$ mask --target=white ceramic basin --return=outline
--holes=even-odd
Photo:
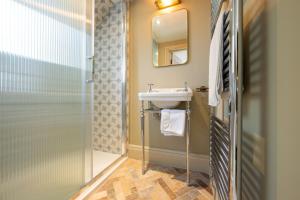
[[[193,94],[191,89],[187,87],[187,91],[185,88],[165,88],[157,89],[159,88],[155,88],[148,92],[141,92],[138,94],[140,102],[141,101],[151,101],[156,107],[161,108],[172,108],[176,107],[183,101],[191,101],[192,96]]]

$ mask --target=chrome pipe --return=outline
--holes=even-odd
[[[144,120],[145,122],[144,117],[145,117],[144,112],[144,101],[141,101],[141,109],[140,113],[141,117],[140,115],[141,119],[141,135],[142,151],[142,173],[144,176],[145,172],[145,139],[144,124]]]
[[[186,103],[186,113],[187,117],[186,134],[186,165],[187,175],[186,179],[187,185],[190,185],[190,165],[189,161],[190,157],[189,159],[190,147],[190,113],[191,115],[190,107],[190,103],[188,100]]]
[[[232,23],[233,21],[232,30],[232,50],[231,81],[232,81],[230,90],[231,94],[231,108],[232,110],[230,118],[231,142],[231,151],[230,155],[231,159],[230,166],[230,190],[232,194],[230,194],[231,199],[236,200],[242,199],[240,194],[241,188],[240,184],[241,176],[241,138],[242,116],[242,67],[243,63],[242,52],[242,40],[243,36],[242,32],[243,28],[242,22],[243,16],[243,4],[242,0],[233,0],[232,17]]]

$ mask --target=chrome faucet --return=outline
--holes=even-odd
[[[152,90],[152,86],[155,84],[149,83],[148,85],[149,87],[148,92],[151,92]]]

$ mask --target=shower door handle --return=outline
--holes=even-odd
[[[94,81],[94,73],[95,75],[94,66],[94,56],[89,56],[91,57],[87,57],[88,60],[92,62],[92,78],[87,80],[86,81],[87,84],[93,83]]]

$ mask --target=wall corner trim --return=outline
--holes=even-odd
[[[145,146],[145,149],[146,161],[152,163],[159,164],[164,166],[175,167],[185,169],[186,167],[185,158],[186,156],[185,152],[165,149],[155,148]],[[207,155],[195,154],[191,153],[190,156],[190,166],[192,171],[200,171],[208,174],[209,172],[209,156]],[[129,144],[128,147],[128,157],[131,158],[141,160],[142,147],[138,145]]]

